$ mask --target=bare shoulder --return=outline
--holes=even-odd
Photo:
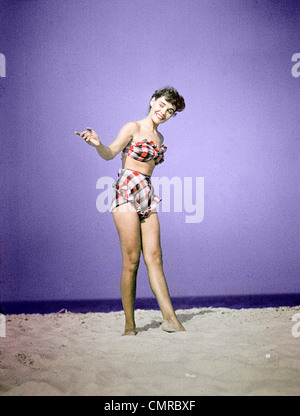
[[[128,122],[122,126],[114,141],[113,141],[109,147],[114,155],[118,154],[132,139],[134,135],[135,135],[138,128],[136,122]]]
[[[121,131],[131,137],[139,130],[139,126],[137,122],[133,121],[130,121],[123,125],[123,128],[122,126]]]

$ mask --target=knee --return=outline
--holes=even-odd
[[[138,269],[140,261],[140,251],[133,251],[126,253],[126,255],[124,257],[124,268],[132,272],[134,272]]]
[[[160,248],[157,249],[148,251],[149,252],[144,253],[144,257],[145,263],[147,267],[151,267],[152,265],[161,266],[163,262],[162,256],[162,252]]]

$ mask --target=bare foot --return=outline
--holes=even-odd
[[[161,324],[161,329],[166,332],[174,332],[185,331],[185,329],[182,324],[178,321],[179,322],[167,321],[163,321],[162,326]]]
[[[128,336],[126,335],[133,336],[137,335],[137,331],[134,329],[125,329],[124,334],[123,332],[122,336]]]

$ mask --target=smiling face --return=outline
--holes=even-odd
[[[164,96],[163,96],[156,99],[152,98],[150,102],[151,110],[150,108],[150,113],[155,124],[161,124],[165,122],[175,114],[176,108],[175,106],[168,102]]]

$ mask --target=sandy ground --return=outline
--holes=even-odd
[[[206,308],[178,310],[177,315],[188,331],[177,333],[165,333],[160,329],[161,315],[159,311],[136,310],[137,336],[122,337],[124,318],[123,312],[77,314],[68,312],[44,315],[6,315],[6,337],[0,338],[1,381],[0,395],[5,396],[69,395],[74,396],[94,395],[101,396],[130,396],[245,395],[300,395],[300,307],[273,308],[232,310],[224,308]]]

